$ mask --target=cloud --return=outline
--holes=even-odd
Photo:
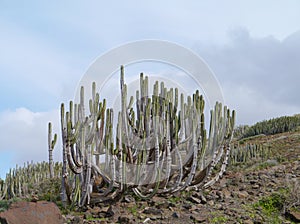
[[[234,108],[238,108],[238,113],[240,116],[239,123],[253,123],[260,120],[272,117],[296,113],[300,111],[299,89],[300,77],[300,31],[293,33],[282,41],[270,36],[262,38],[253,38],[245,28],[239,28],[229,32],[231,43],[222,46],[216,45],[206,46],[199,44],[196,48],[199,53],[208,63],[218,78],[224,91],[225,100]]]
[[[5,100],[6,107],[13,108],[22,106],[29,107],[35,111],[42,110],[48,110],[58,104],[63,99],[72,97],[78,80],[82,74],[83,69],[78,67],[76,62],[78,58],[70,59],[70,52],[66,52],[64,49],[60,49],[47,39],[38,35],[31,30],[27,30],[10,22],[4,21],[0,21],[2,36],[0,43],[1,52],[0,55],[0,73],[1,71],[0,82],[1,92],[10,98]],[[5,107],[1,104],[0,110]]]
[[[13,167],[17,164],[21,165],[27,161],[48,161],[48,147],[47,143],[48,135],[48,122],[51,121],[53,125],[53,133],[58,133],[58,141],[55,149],[54,150],[54,158],[56,161],[60,159],[61,147],[59,117],[59,111],[55,110],[47,112],[33,112],[25,108],[18,108],[13,111],[8,110],[0,113],[0,147],[1,161],[7,156],[12,164],[7,164],[7,168],[1,165],[0,176],[4,176],[4,173],[8,171],[9,168]]]

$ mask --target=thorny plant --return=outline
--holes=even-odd
[[[179,97],[178,89],[166,88],[164,83],[156,81],[153,87],[152,95],[149,95],[148,77],[140,74],[140,89],[136,91],[136,97],[131,96],[128,103],[127,86],[124,81],[124,69],[121,65],[120,85],[121,97],[121,111],[115,111],[111,108],[106,108],[106,99],[100,100],[100,95],[96,91],[96,84],[92,83],[92,96],[89,102],[89,115],[85,113],[84,90],[81,86],[80,101],[77,105],[70,101],[69,110],[65,111],[65,105],[61,104],[61,127],[63,147],[62,201],[72,203],[81,206],[91,203],[91,195],[93,191],[97,191],[97,202],[113,199],[132,190],[139,197],[145,199],[151,197],[155,194],[164,194],[183,190],[191,186],[200,189],[213,185],[222,175],[226,168],[230,152],[230,144],[234,127],[235,113],[217,101],[210,113],[210,126],[208,134],[205,128],[204,109],[204,98],[197,90],[193,95],[186,98],[182,93]],[[113,125],[114,116],[117,116],[117,124]],[[73,174],[67,172],[68,165]],[[215,172],[217,166],[219,170]]]

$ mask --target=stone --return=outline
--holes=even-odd
[[[181,206],[184,208],[188,210],[192,208],[192,205],[187,203],[185,203]]]
[[[199,214],[193,214],[190,216],[190,220],[191,218],[194,222],[199,223],[203,223],[207,221],[207,217],[202,215],[198,213]]]
[[[7,211],[0,213],[0,223],[27,224],[39,223],[40,224],[63,224],[64,220],[62,215],[59,209],[53,202],[40,201],[34,202],[30,202],[22,201],[13,203]]]
[[[258,181],[253,179],[253,180],[248,181],[251,183],[249,184],[253,184],[252,185],[257,183]]]
[[[227,179],[226,178],[222,178],[221,180],[220,178],[219,184],[221,188],[225,188],[227,185]]]
[[[126,195],[123,200],[124,202],[128,203],[135,202],[135,201],[134,197],[130,195]]]
[[[217,210],[223,210],[225,208],[221,205],[223,204],[216,204],[215,207]]]
[[[176,205],[176,204],[172,202],[169,202],[168,206],[169,204],[169,209],[177,206]]]
[[[247,191],[239,191],[237,192],[236,193],[237,197],[241,199],[247,198],[249,195]]]
[[[187,200],[193,203],[200,204],[201,203],[201,199],[191,196],[192,197],[188,197]]]
[[[216,191],[217,198],[220,200],[223,200],[224,196],[222,192],[220,191]]]
[[[172,215],[173,218],[180,218],[180,214],[176,212],[175,211]]]
[[[158,209],[150,207],[151,208],[147,207],[149,208],[145,208],[143,212],[145,214],[160,215],[163,213],[161,209]]]
[[[90,210],[91,214],[94,215],[98,215],[99,213],[100,211],[101,213],[101,208],[96,206],[91,209]]]
[[[243,223],[246,224],[253,224],[253,221],[250,219],[246,219],[248,220],[244,220]]]
[[[207,202],[207,200],[204,195],[201,194],[200,196],[201,202],[202,204],[206,204]]]
[[[150,201],[149,199],[148,205],[149,203],[149,206],[155,206],[162,203],[163,199],[162,198],[155,195],[155,196],[152,197]]]
[[[107,213],[103,211],[102,211],[98,213],[98,218],[106,218],[107,217]]]
[[[299,222],[300,224],[300,211],[291,211],[287,213],[289,214],[288,215],[291,219],[293,221],[297,223]]]
[[[222,191],[222,192],[224,196],[225,199],[227,199],[231,198],[231,192],[229,190],[225,189]]]
[[[75,216],[72,220],[72,224],[83,224],[83,218],[78,216]]]
[[[190,209],[188,210],[191,211],[199,210],[199,206],[197,205],[192,205]]]
[[[162,202],[161,202],[155,205],[156,208],[161,209],[166,209],[170,207],[169,203],[170,204],[168,201],[164,201]]]
[[[128,215],[123,215],[118,217],[118,222],[121,223],[132,223],[130,221],[132,218],[132,216]]]
[[[87,210],[84,214],[84,219],[88,219],[93,218],[93,215],[90,210]]]
[[[146,218],[143,222],[143,223],[147,223],[148,222],[152,220],[150,218]]]
[[[111,217],[117,215],[121,214],[120,213],[119,209],[115,206],[111,205],[108,209],[106,213],[106,217]]]
[[[213,200],[209,200],[207,203],[208,205],[213,206],[215,204]]]

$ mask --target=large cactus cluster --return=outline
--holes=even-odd
[[[147,76],[140,74],[140,89],[136,91],[136,98],[127,96],[127,86],[124,81],[124,68],[121,67],[120,77],[121,107],[120,111],[115,111],[111,108],[106,108],[106,99],[100,100],[100,95],[96,91],[96,84],[92,83],[92,96],[88,103],[90,112],[86,114],[84,91],[84,87],[81,87],[80,96],[80,102],[75,104],[71,101],[67,112],[63,103],[61,107],[61,125],[63,145],[63,179],[62,184],[63,202],[70,201],[80,206],[91,203],[91,196],[97,196],[96,201],[102,201],[115,198],[131,191],[141,198],[148,198],[156,194],[170,193],[185,189],[190,186],[201,188],[210,186],[221,177],[226,167],[230,152],[230,146],[234,125],[235,113],[219,103],[216,104],[210,115],[210,126],[208,134],[205,128],[204,109],[204,100],[197,90],[192,96],[186,97],[178,92],[178,88],[166,88],[164,83],[155,82],[151,95]],[[67,165],[74,174],[71,178],[67,170]],[[117,122],[113,124],[115,115]]]
[[[28,162],[23,164],[25,165],[22,167],[17,166],[9,171],[6,175],[6,178],[2,181],[0,181],[0,200],[7,200],[16,197],[27,197],[34,193],[33,190],[38,188],[39,184],[43,183],[50,178],[49,171],[49,163],[46,162],[36,163],[31,162],[31,163]],[[61,177],[61,170],[62,168],[61,163],[57,162],[53,164],[53,173],[54,177],[59,178]]]

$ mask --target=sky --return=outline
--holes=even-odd
[[[16,164],[22,165],[26,161],[43,161],[48,159],[47,142],[47,125],[50,120],[53,124],[54,130],[60,137],[59,110],[61,102],[66,103],[74,97],[74,93],[81,78],[94,60],[109,50],[128,42],[147,39],[163,40],[173,42],[192,50],[205,61],[214,73],[221,86],[226,104],[237,111],[237,124],[253,124],[258,121],[284,115],[292,115],[300,112],[299,88],[300,78],[300,2],[296,0],[281,1],[277,0],[260,1],[256,0],[240,1],[236,0],[220,1],[173,1],[135,1],[129,0],[125,2],[109,1],[26,1],[22,2],[3,0],[0,4],[0,141],[0,178],[4,178],[7,171]],[[54,159],[59,160],[61,156],[61,143],[54,150]],[[147,72],[152,72],[148,65]]]

